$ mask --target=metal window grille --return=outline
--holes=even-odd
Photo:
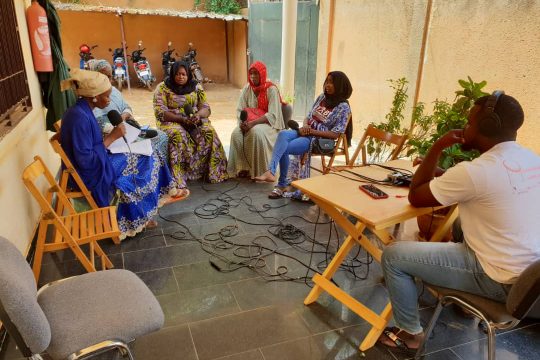
[[[9,133],[31,109],[31,103],[28,84],[19,36],[19,31],[16,20],[14,5],[12,0],[2,1],[0,3],[0,59],[2,59],[0,70],[0,139]]]

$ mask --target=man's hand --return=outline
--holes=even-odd
[[[440,151],[441,151],[455,144],[462,144],[466,142],[463,136],[463,129],[455,129],[449,131],[441,137],[434,143],[433,147]]]

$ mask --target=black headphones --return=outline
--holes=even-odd
[[[495,90],[488,98],[486,102],[483,107],[483,116],[479,122],[479,127],[480,133],[486,136],[493,136],[498,135],[502,127],[502,121],[498,114],[494,112],[497,103],[499,99],[505,92],[501,90]]]

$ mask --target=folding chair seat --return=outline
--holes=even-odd
[[[37,282],[39,277],[43,253],[71,249],[88,273],[96,271],[95,262],[95,256],[100,256],[103,270],[114,266],[96,241],[116,237],[120,235],[116,214],[116,207],[113,206],[93,209],[88,211],[77,213],[73,207],[65,193],[56,182],[52,174],[47,168],[40,157],[36,155],[35,161],[24,169],[22,179],[28,190],[38,202],[42,211],[40,220],[33,267],[34,274]],[[46,243],[48,225],[54,226],[53,241]],[[53,206],[55,200],[62,203],[60,207],[64,213],[57,213]],[[84,243],[89,245],[89,255],[85,254],[81,247]],[[45,187],[44,194],[39,190]]]
[[[530,314],[537,316],[540,309],[540,259],[529,266],[521,273],[516,282],[512,287],[508,295],[506,303],[501,303],[476,295],[457,290],[426,284],[426,285],[432,292],[436,293],[439,301],[426,330],[424,340],[420,345],[416,354],[415,359],[420,359],[424,351],[425,343],[429,337],[442,310],[443,306],[454,303],[468,310],[476,317],[483,321],[487,325],[488,339],[488,360],[495,360],[496,341],[495,336],[495,329],[509,329],[514,327],[524,318]]]
[[[156,298],[144,283],[132,272],[125,270],[114,270],[94,272],[68,278],[45,285],[38,291],[32,271],[22,255],[6,238],[0,238],[0,319],[24,357],[31,359],[66,359],[75,360],[97,355],[112,349],[118,349],[123,356],[133,359],[128,343],[138,337],[160,329],[164,322],[164,314]]]

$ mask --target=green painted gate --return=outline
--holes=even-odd
[[[309,110],[316,95],[315,82],[319,9],[314,1],[299,1],[297,13],[297,30],[295,68],[295,86],[294,103],[294,118],[304,118]],[[274,2],[258,3],[252,2],[250,5],[248,38],[250,63],[258,60],[264,62],[268,69],[268,78],[275,83],[279,81],[281,68],[282,2]]]

